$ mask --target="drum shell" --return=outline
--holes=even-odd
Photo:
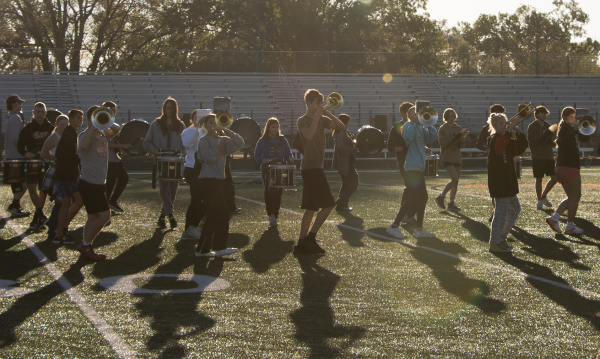
[[[240,135],[244,140],[244,145],[242,149],[243,150],[247,151],[255,147],[256,144],[262,135],[260,127],[255,121],[249,118],[241,118],[235,121],[234,121],[230,128],[230,130]]]
[[[35,160],[28,160],[26,166],[26,172],[29,174],[35,175],[39,174],[44,175],[49,167],[49,163],[43,160],[39,159]]]
[[[184,176],[184,170],[185,162],[184,158],[180,157],[170,156],[158,156],[157,159],[157,173],[160,181],[176,181],[183,180]]]
[[[146,155],[146,151],[143,147],[143,142],[146,136],[150,126],[146,121],[140,120],[133,120],[124,124],[119,134],[117,139],[119,143],[124,144],[130,144],[133,146],[126,150],[124,148],[122,151],[129,155],[134,156],[141,156]]]
[[[26,181],[26,160],[4,160],[3,163],[3,183],[8,184],[17,183],[21,183]]]
[[[383,135],[381,131],[375,127],[369,126],[362,126],[358,131],[356,137],[356,147],[363,156],[374,157],[380,154],[383,149],[385,144],[385,140]]]
[[[425,168],[423,172],[425,177],[437,177],[438,175],[438,155],[428,155],[426,158]]]
[[[294,165],[271,165],[268,167],[269,175],[269,189],[288,189],[295,188],[296,182],[295,173],[296,169]]]
[[[518,179],[521,179],[522,173],[522,157],[514,157],[514,162],[516,175]]]

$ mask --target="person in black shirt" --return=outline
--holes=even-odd
[[[558,127],[558,136],[556,141],[558,148],[556,167],[555,169],[557,180],[562,186],[568,198],[562,201],[552,216],[547,218],[546,221],[553,231],[561,233],[559,222],[560,215],[568,210],[567,226],[564,233],[571,235],[579,235],[583,234],[583,230],[574,225],[577,210],[581,195],[580,158],[578,141],[586,142],[591,140],[591,136],[582,135],[576,128],[578,124],[578,120],[576,116],[576,110],[572,107],[565,107],[561,114],[561,120]]]
[[[39,102],[34,105],[34,109],[32,110],[33,120],[22,129],[19,135],[17,147],[20,154],[24,156],[29,160],[40,160],[40,153],[44,143],[53,131],[54,127],[46,118],[46,107],[44,103]],[[30,173],[28,172],[26,176],[27,187],[29,192],[30,198],[36,209],[31,223],[29,228],[34,230],[44,226],[48,219],[43,213],[43,209],[46,199],[46,193],[40,190],[43,178],[43,173]]]

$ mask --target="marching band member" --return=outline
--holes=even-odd
[[[437,132],[435,127],[423,127],[418,121],[415,107],[413,106],[408,111],[409,122],[403,126],[403,137],[407,145],[407,155],[404,167],[405,171],[405,180],[408,192],[406,200],[401,205],[399,211],[394,221],[387,229],[387,233],[399,238],[405,238],[399,227],[401,219],[409,212],[411,206],[414,206],[417,216],[416,227],[413,233],[413,237],[435,237],[435,234],[423,228],[423,224],[425,209],[428,198],[424,174],[427,154],[426,153],[426,143],[434,142],[437,138]]]
[[[58,215],[62,204],[60,197],[55,197],[56,192],[55,185],[56,180],[55,176],[56,166],[56,158],[55,156],[56,148],[65,128],[69,125],[69,120],[67,116],[63,115],[59,115],[54,122],[56,126],[54,130],[44,143],[40,155],[41,158],[48,161],[52,161],[52,164],[45,174],[41,190],[47,194],[45,195],[50,195],[50,199],[54,198],[55,202],[48,223],[48,240],[52,241],[55,235],[58,222]]]
[[[450,192],[450,196],[447,208],[452,211],[458,211],[461,209],[456,206],[454,201],[456,196],[462,163],[462,159],[461,148],[464,148],[465,142],[464,137],[457,141],[453,141],[456,135],[460,133],[463,128],[456,124],[457,112],[451,108],[444,110],[443,117],[444,123],[440,128],[438,134],[438,141],[440,145],[440,158],[442,165],[447,171],[450,176],[451,180],[446,186],[439,196],[435,198],[436,203],[440,208],[445,209],[446,207],[444,202],[446,193]]]
[[[46,107],[44,103],[39,102],[34,105],[34,109],[32,110],[33,120],[24,127],[19,134],[18,143],[18,152],[29,160],[40,159],[40,153],[45,141],[50,135],[55,128],[46,118]],[[49,219],[43,214],[43,209],[46,199],[46,193],[40,190],[43,180],[43,173],[34,174],[26,172],[26,181],[31,201],[36,208],[32,221],[29,228],[34,230],[43,226]]]
[[[199,177],[202,166],[201,161],[197,159],[198,144],[200,136],[200,129],[198,125],[199,120],[211,114],[211,110],[207,109],[201,109],[192,111],[190,125],[182,133],[182,142],[186,153],[184,171],[184,178],[189,185],[191,201],[186,213],[185,229],[181,237],[182,240],[199,240],[201,233],[199,227],[200,222],[206,214],[206,204],[203,198],[201,185]]]
[[[106,181],[106,194],[111,210],[116,212],[123,213],[124,211],[118,203],[118,200],[126,187],[129,179],[128,173],[124,167],[119,154],[119,149],[127,149],[131,148],[131,144],[121,144],[116,141],[116,137],[112,137],[108,142],[108,146],[109,150],[108,155],[108,167]],[[116,117],[117,111],[117,105],[111,101],[106,101],[101,105],[110,109]]]
[[[24,100],[20,99],[18,95],[11,95],[6,100],[7,116],[4,143],[4,158],[7,160],[24,160],[25,158],[18,150],[18,140],[20,132],[25,127],[22,111],[22,104]],[[27,189],[27,182],[20,183],[11,183],[11,188],[13,195],[12,203],[8,206],[7,211],[14,218],[28,217],[31,212],[23,212],[21,206],[20,202]]]
[[[561,214],[568,210],[567,222],[567,226],[564,233],[571,235],[579,235],[583,234],[583,230],[576,226],[574,223],[581,195],[580,157],[578,141],[586,142],[591,140],[591,136],[582,135],[576,128],[579,122],[576,116],[576,110],[572,107],[565,107],[561,114],[561,120],[558,127],[558,136],[556,142],[558,146],[557,160],[555,169],[557,180],[562,186],[568,198],[562,201],[552,216],[547,218],[546,221],[553,231],[560,233],[559,219]]]
[[[402,136],[402,127],[409,121],[408,114],[408,110],[415,105],[409,102],[404,102],[398,107],[403,120],[395,124],[390,130],[387,143],[388,152],[394,154],[397,159],[397,165],[404,182],[404,189],[401,201],[401,203],[404,203],[408,196],[408,191],[406,183],[404,166],[407,153],[407,147],[403,137]],[[410,207],[408,212],[401,221],[404,223],[411,224],[416,222],[414,216],[416,212],[413,207]]]
[[[281,200],[283,189],[269,189],[269,172],[268,165],[282,163],[286,161],[293,164],[293,159],[288,141],[281,135],[279,122],[277,118],[273,117],[267,120],[262,136],[256,144],[254,158],[256,162],[260,165],[267,214],[270,226],[279,226],[277,221],[281,204]]]
[[[54,205],[60,204],[55,237],[52,242],[55,244],[71,244],[75,243],[74,239],[68,233],[68,227],[73,218],[77,215],[83,204],[78,188],[78,181],[80,170],[80,159],[78,153],[78,139],[77,130],[81,127],[83,120],[83,111],[74,109],[68,112],[69,124],[64,130],[58,142],[55,153],[56,160],[55,183],[58,201]],[[87,110],[88,123],[91,123],[91,115],[98,106],[92,106]]]
[[[219,135],[219,130],[216,124],[216,118],[214,114],[203,118],[200,125],[207,131],[206,135],[200,138],[198,146],[199,156],[203,162],[199,177],[207,210],[207,218],[203,226],[200,240],[195,253],[196,257],[219,257],[235,253],[238,249],[232,248],[227,248],[227,244],[229,228],[229,210],[227,206],[223,189],[225,177],[225,168],[226,156],[243,148],[244,142],[243,138],[236,133],[228,129],[223,130],[228,136]]]
[[[534,112],[535,120],[528,126],[527,135],[531,152],[533,174],[535,178],[535,189],[537,197],[537,209],[542,210],[543,206],[552,207],[552,204],[546,199],[547,195],[557,182],[555,171],[555,162],[552,148],[555,147],[555,143],[550,141],[543,137],[544,133],[548,137],[550,124],[544,120],[550,113],[548,109],[543,106],[538,106]],[[550,176],[550,180],[547,183],[542,193],[542,183],[545,175]],[[551,139],[551,135],[547,138]]]
[[[348,132],[349,125],[351,118],[346,114],[342,114],[337,117],[345,126],[345,131],[337,131],[334,129],[332,136],[335,140],[334,151],[332,162],[332,168],[338,170],[342,183],[336,203],[336,211],[345,211],[350,212],[353,210],[349,206],[350,197],[354,194],[359,184],[359,177],[355,167],[355,157],[357,150]]]
[[[526,150],[528,143],[526,136],[515,127],[518,121],[516,117],[507,125],[507,117],[503,114],[491,113],[489,123],[492,133],[488,143],[488,187],[490,195],[495,202],[495,206],[491,228],[489,252],[510,252],[512,247],[508,246],[506,239],[518,216],[521,208],[517,195],[519,191],[514,161],[514,157],[520,155]],[[512,135],[512,129],[516,129],[516,140]]]
[[[345,126],[341,121],[323,107],[324,97],[318,90],[310,89],[305,92],[304,99],[306,106],[306,113],[297,120],[298,133],[303,145],[303,155],[301,163],[301,171],[303,182],[303,188],[301,208],[305,210],[301,224],[298,243],[294,248],[294,254],[321,254],[325,252],[316,241],[316,236],[319,230],[335,206],[335,201],[323,170],[325,151],[325,129],[329,128],[344,132]],[[312,220],[316,211],[319,211],[311,228]]]
[[[78,184],[78,190],[86,210],[88,218],[84,226],[83,237],[83,241],[77,249],[83,258],[94,261],[98,261],[106,259],[105,255],[95,253],[92,244],[95,238],[110,219],[110,209],[106,193],[106,177],[108,166],[108,140],[116,135],[120,130],[120,126],[114,123],[109,129],[101,131],[96,128],[93,121],[89,121],[86,129],[79,136],[79,141],[78,145],[81,164],[81,169]]]
[[[145,150],[155,156],[162,151],[170,151],[176,153],[183,153],[183,148],[181,134],[185,127],[183,123],[178,116],[178,106],[175,99],[169,97],[163,103],[161,116],[154,120],[150,126],[143,144]],[[178,181],[159,181],[159,191],[162,201],[162,205],[159,217],[157,223],[160,228],[166,228],[165,217],[169,215],[169,222],[171,230],[177,226],[177,222],[173,215],[173,204],[175,200],[178,187]]]

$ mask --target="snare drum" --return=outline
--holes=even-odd
[[[176,181],[183,180],[184,176],[184,170],[185,160],[183,157],[171,156],[157,156],[157,171],[158,177],[160,181]]]
[[[516,175],[518,179],[521,179],[522,173],[522,157],[514,157],[514,162]]]
[[[26,181],[26,160],[4,160],[3,163],[3,183],[8,184],[17,183],[21,183]]]
[[[295,165],[270,165],[268,169],[269,171],[269,189],[294,189],[296,185],[295,172],[296,170]]]
[[[33,175],[40,175],[38,174],[44,175],[49,167],[49,163],[41,159],[35,159],[31,160],[27,160],[27,173]]]
[[[438,155],[428,155],[426,159],[425,170],[423,171],[425,177],[437,177],[438,175]]]

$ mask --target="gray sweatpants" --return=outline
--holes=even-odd
[[[162,201],[161,216],[165,216],[173,213],[174,208],[173,204],[175,200],[178,187],[179,183],[178,181],[159,181],[159,190]]]
[[[491,229],[490,244],[499,244],[502,240],[507,238],[509,233],[517,219],[521,209],[519,200],[517,196],[513,196],[511,197],[495,198],[495,209]]]

